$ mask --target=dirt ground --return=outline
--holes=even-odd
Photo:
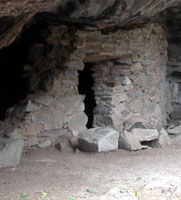
[[[10,168],[0,169],[0,200],[39,200],[43,199],[48,200],[81,200],[85,199],[92,200],[121,200],[132,200],[137,199],[154,200],[181,199],[181,147],[172,147],[162,149],[152,149],[135,152],[129,152],[122,150],[116,152],[104,153],[96,153],[98,154],[78,152],[77,153],[65,152],[61,152],[55,149],[40,149],[31,151],[23,155],[19,166]],[[123,195],[121,199],[120,195]]]

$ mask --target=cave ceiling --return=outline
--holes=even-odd
[[[41,21],[49,20],[51,23],[51,20],[63,23],[72,23],[76,24],[80,26],[86,26],[88,25],[98,29],[109,29],[115,27],[130,27],[136,24],[140,24],[147,23],[152,21],[164,24],[166,20],[171,27],[173,23],[178,28],[176,23],[181,20],[179,19],[181,8],[181,0],[12,0],[0,0],[0,48],[7,46],[13,42],[20,34],[24,26],[29,23],[34,23],[37,19]],[[167,19],[168,12],[170,16],[171,22]]]

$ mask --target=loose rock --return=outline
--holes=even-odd
[[[137,137],[140,142],[146,141],[150,141],[155,140],[159,138],[159,134],[157,130],[158,129],[148,129],[136,128],[132,130],[131,133],[136,137]]]
[[[12,139],[0,138],[0,168],[5,167],[15,166],[15,165],[19,164],[23,148],[24,144],[24,141],[19,139]]]
[[[121,149],[125,149],[131,151],[141,150],[142,149],[142,145],[141,144],[136,136],[126,131],[125,131],[121,133],[120,132],[119,141],[119,148]]]
[[[119,132],[112,128],[108,126],[109,127],[105,127],[101,128],[100,127],[87,130],[88,131],[84,131],[79,134],[78,143],[79,141],[79,147],[82,151],[91,152],[102,152],[113,151],[118,149],[118,144]]]

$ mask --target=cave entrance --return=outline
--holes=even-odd
[[[94,80],[93,75],[92,64],[88,63],[86,63],[83,71],[78,71],[79,73],[79,82],[78,89],[80,94],[85,95],[85,101],[84,99],[85,108],[85,112],[88,117],[88,122],[86,126],[87,128],[91,128],[93,127],[94,113],[94,109],[96,106],[96,104],[94,92],[92,88],[94,85]]]
[[[0,71],[0,119],[2,122],[5,118],[6,112],[8,108],[12,107],[19,102],[25,98],[27,94],[29,83],[28,79],[24,77],[23,78],[24,73],[23,66],[24,63],[26,58],[25,54],[25,50],[23,46],[24,45],[19,43],[15,43],[7,47],[0,50],[0,66],[1,64]]]

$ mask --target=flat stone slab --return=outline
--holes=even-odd
[[[104,152],[113,151],[118,149],[118,144],[119,132],[111,127],[107,126],[109,127],[100,127],[94,128],[81,132],[78,136],[78,141],[80,150],[87,152]]]
[[[181,126],[176,126],[178,127],[171,128],[167,130],[168,134],[171,135],[176,135],[181,134]]]
[[[131,133],[136,137],[137,137],[140,142],[149,141],[155,140],[159,138],[159,133],[157,129],[145,129],[139,128],[135,128],[133,129],[132,129]]]
[[[24,145],[24,141],[20,139],[14,139],[0,138],[0,168],[7,167],[15,166],[15,165],[19,164],[22,152]]]

